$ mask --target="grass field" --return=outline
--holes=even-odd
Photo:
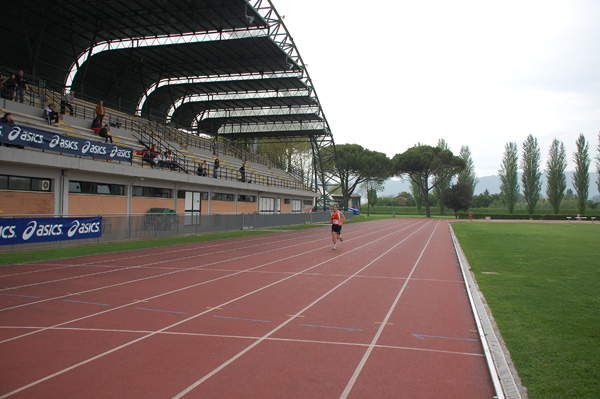
[[[528,390],[530,399],[600,398],[600,224],[506,223],[476,223],[463,222],[452,224],[480,287],[490,307],[522,380]]]

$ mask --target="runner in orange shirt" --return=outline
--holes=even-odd
[[[338,205],[334,203],[333,207],[333,211],[331,214],[331,219],[330,223],[332,224],[332,240],[334,245],[333,250],[337,249],[337,240],[339,239],[340,242],[343,242],[343,239],[341,235],[341,231],[342,225],[345,220],[344,214],[338,210]]]

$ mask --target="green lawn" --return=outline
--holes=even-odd
[[[523,383],[528,389],[530,399],[600,398],[600,224],[500,223],[461,222],[452,224],[474,274],[505,340]]]

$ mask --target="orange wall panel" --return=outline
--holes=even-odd
[[[211,213],[235,213],[235,202],[231,201],[212,201],[211,204]]]
[[[174,203],[172,198],[156,198],[136,197],[132,197],[132,213],[145,213],[151,208],[164,208],[173,209]]]
[[[69,196],[69,215],[122,214],[127,213],[127,197],[123,196],[96,195],[90,194],[77,194],[71,193]]]
[[[54,214],[54,193],[50,192],[40,192],[22,191],[2,190],[0,193],[0,210],[4,215],[17,214]]]
[[[238,202],[237,208],[237,212],[240,213],[253,213],[257,211],[258,210],[258,206],[256,202],[250,203],[252,202]]]

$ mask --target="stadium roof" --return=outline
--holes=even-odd
[[[284,24],[269,0],[146,0],[66,1],[28,0],[8,3],[3,6],[0,30],[4,49],[0,54],[0,65],[14,69],[20,69],[61,89],[72,89],[77,96],[103,101],[110,107],[170,122],[180,127],[208,134],[226,134],[231,138],[268,137],[298,137],[331,136],[330,130],[306,68]]]

